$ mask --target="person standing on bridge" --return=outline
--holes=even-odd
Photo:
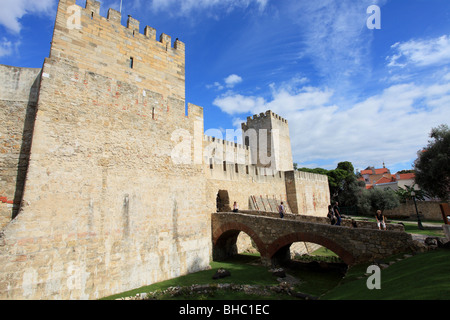
[[[334,225],[336,222],[335,216],[332,205],[329,205],[328,208],[328,212],[327,216],[330,220],[331,225]]]
[[[336,219],[336,225],[341,225],[341,219],[340,210],[338,204],[338,202],[335,202],[335,206],[334,204],[333,209]]]
[[[234,213],[238,212],[239,208],[238,209],[238,205],[236,201],[234,201],[233,208],[233,212],[236,212]]]
[[[280,216],[280,218],[284,218],[285,208],[283,202],[281,202],[280,206],[278,208]]]

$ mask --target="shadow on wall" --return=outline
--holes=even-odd
[[[40,81],[42,72],[40,72],[33,84],[30,91],[23,131],[22,136],[22,141],[17,172],[15,193],[14,198],[14,205],[12,213],[12,219],[15,219],[19,213],[22,203],[25,184],[30,158],[30,154],[35,122],[39,95]]]

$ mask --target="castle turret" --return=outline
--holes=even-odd
[[[269,167],[275,170],[282,171],[289,171],[293,170],[293,162],[290,139],[288,121],[269,110],[264,113],[247,118],[247,122],[242,124],[243,138],[244,144],[251,149],[252,158],[257,166],[262,167]]]

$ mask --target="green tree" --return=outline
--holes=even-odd
[[[358,193],[360,193],[364,183],[361,184],[358,180],[354,172],[354,168],[351,162],[347,161],[339,162],[335,170],[328,170],[320,168],[311,169],[309,168],[300,168],[297,170],[325,175],[329,176],[328,177],[330,192],[330,197],[332,202],[338,201],[341,206],[356,206],[358,202]]]
[[[400,204],[399,198],[396,193],[396,192],[389,188],[384,189],[376,188],[374,189],[364,190],[359,194],[358,201],[358,210],[361,214],[368,215],[375,214],[376,210],[383,210],[381,211],[397,208]]]
[[[415,183],[419,185],[420,188],[430,194],[431,196],[439,198],[443,201],[448,201],[450,197],[450,131],[448,125],[442,125],[432,129],[430,136],[433,140],[429,140],[428,144],[426,148],[418,152],[418,157],[415,161],[414,165],[415,173]]]
[[[343,191],[347,189],[346,187],[347,187],[346,183],[349,179],[349,175],[347,171],[337,168],[333,170],[330,170],[328,173],[330,190],[330,194],[333,201],[338,201],[339,196]]]
[[[425,191],[418,189],[420,190],[415,190],[414,187],[416,185],[411,186],[405,185],[405,186],[404,190],[403,188],[399,186],[397,190],[395,192],[399,198],[400,202],[405,203],[407,199],[408,200],[412,200],[412,191],[416,192],[415,193],[415,198],[420,201],[424,201],[429,196]]]
[[[332,201],[338,201],[341,206],[352,207],[358,205],[358,198],[364,184],[363,182],[358,181],[357,177],[354,171],[354,167],[351,162],[347,161],[339,162],[335,170],[330,171],[330,175],[333,177],[335,185],[333,189],[332,197]]]
[[[304,168],[299,168],[298,171],[300,171],[312,173],[326,175],[328,175],[328,170],[320,168],[313,168],[315,169],[308,168],[302,167]]]

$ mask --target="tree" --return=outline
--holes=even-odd
[[[419,187],[434,197],[440,198],[442,201],[447,202],[450,197],[450,131],[448,125],[442,125],[432,129],[430,136],[433,140],[429,140],[428,144],[426,148],[418,152],[418,157],[415,161],[414,165],[415,173],[415,183],[419,185]]]
[[[328,170],[320,168],[311,169],[309,168],[300,168],[297,170],[325,175],[329,176],[328,177],[330,192],[330,197],[333,204],[337,200],[341,206],[355,206],[358,202],[357,198],[358,194],[361,190],[361,185],[358,181],[354,172],[354,168],[351,162],[347,161],[339,162],[335,170]]]
[[[328,170],[320,168],[313,168],[315,169],[308,168],[302,167],[304,168],[298,168],[298,171],[313,173],[317,174],[328,175]]]
[[[408,200],[412,200],[412,191],[416,192],[415,193],[415,198],[420,201],[425,201],[425,199],[430,196],[424,191],[419,189],[420,190],[415,190],[414,187],[416,185],[411,186],[405,185],[405,189],[399,186],[397,190],[395,192],[399,198],[400,202],[405,203],[407,199]]]
[[[366,190],[362,191],[362,192],[358,198],[358,208],[359,212],[366,215],[373,214],[378,210],[388,210],[393,209],[399,206],[400,204],[399,198],[396,193],[392,189],[388,188],[384,189],[375,188],[375,189]]]

